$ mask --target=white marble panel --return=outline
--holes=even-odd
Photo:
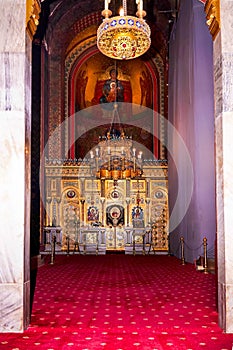
[[[222,50],[221,43],[221,35],[217,35],[213,43],[214,50],[213,53],[213,61],[215,65],[216,61],[217,60],[218,60],[221,55]]]
[[[216,197],[217,219],[217,235],[218,257],[218,269],[219,281],[224,284],[225,281],[225,249],[224,226],[224,204],[223,173],[223,154],[222,141],[223,143],[222,136],[222,115],[220,114],[215,121],[215,131],[216,153]]]
[[[233,25],[233,19],[232,15],[233,11],[233,1],[225,0],[220,0],[220,15],[221,35],[222,39],[221,37],[222,52],[233,52],[232,27]]]
[[[0,52],[24,52],[25,40],[26,4],[26,0],[6,0],[8,1],[1,0],[0,3]]]
[[[215,112],[216,118],[222,111],[222,87],[222,74],[223,76],[222,67],[222,57],[220,56],[216,57],[214,57],[214,88],[215,92],[214,93],[215,97],[214,101],[215,107]]]
[[[228,333],[233,333],[233,321],[232,323],[233,317],[233,297],[232,299],[233,291],[233,285],[219,283],[218,286],[218,318],[220,327],[227,331],[225,332]]]
[[[214,71],[215,93],[215,111],[217,115],[223,111],[233,111],[233,53],[223,53],[222,55],[214,59]]]
[[[218,321],[219,325],[222,329],[226,329],[226,297],[225,284],[221,283],[218,283]]]
[[[23,286],[22,284],[0,284],[0,321],[1,319],[0,326],[0,333],[7,332],[18,332],[23,331]]]
[[[1,224],[0,233],[0,254],[1,258],[0,271],[0,332],[21,332],[29,325],[30,307],[30,262],[29,258],[30,224],[30,144],[31,124],[30,120],[31,108],[31,42],[25,34],[25,28],[26,0],[0,0],[0,89],[0,177],[1,181],[0,192],[0,220]]]
[[[1,221],[0,238],[1,242],[0,249],[1,262],[0,267],[0,283],[23,283],[24,257],[24,236],[25,226],[24,221],[25,217],[24,207],[25,195],[24,197],[25,187],[25,165],[24,156],[25,134],[25,127],[24,114],[17,112],[0,112],[1,127],[0,130],[0,177],[1,181],[0,192],[0,202],[2,203],[0,209],[0,223]]]
[[[24,85],[25,75],[25,54],[21,53],[9,54],[9,51],[4,53],[0,53],[0,110],[11,111],[13,110],[24,111],[25,91]],[[31,96],[28,92],[27,97]]]
[[[26,119],[31,116],[31,99],[32,101],[31,94],[32,74],[32,44],[31,40],[27,34],[26,38],[26,42],[25,61],[25,73],[24,77],[25,91],[25,103]],[[28,123],[26,124],[30,124],[32,123]]]
[[[217,200],[217,236],[218,258],[218,301],[219,325],[228,333],[233,332],[233,297],[232,299],[233,291],[233,257],[232,253],[233,249],[233,218],[232,214],[233,202],[233,149],[232,137],[233,133],[233,112],[226,112],[217,116],[215,121],[216,129],[216,166]]]
[[[225,288],[226,296],[226,332],[229,333],[233,333],[233,297],[233,284],[227,284]]]
[[[223,113],[222,118],[223,140],[223,176],[224,180],[223,184],[224,196],[224,227],[225,249],[225,255],[226,277],[226,284],[233,284],[233,253],[233,218],[232,214],[233,204],[233,147],[232,137],[233,133],[233,111]]]
[[[222,96],[223,100],[222,101],[222,109],[225,113],[225,111],[229,112],[233,110],[233,52],[229,52],[231,53],[223,53],[222,56],[222,70],[223,74],[222,79]]]
[[[1,224],[0,235],[1,244],[0,249],[1,262],[0,267],[0,332],[20,332],[27,328],[29,323],[30,309],[30,259],[29,254],[30,230],[30,167],[28,167],[30,156],[30,137],[25,137],[25,117],[24,112],[12,111],[0,111],[1,128],[0,129],[0,177],[1,181],[0,192],[0,200],[2,204],[0,208],[0,220]],[[26,128],[28,133],[30,133],[30,126]],[[26,157],[24,153],[28,153]],[[24,148],[27,144],[27,149]]]
[[[232,178],[233,170],[233,145],[232,141],[233,129],[233,112],[226,112],[216,118],[216,147],[217,185],[217,228],[218,242],[219,282],[233,284],[233,276],[232,272],[233,268],[233,257],[232,253],[233,249],[233,219],[232,215],[233,201],[233,176]]]

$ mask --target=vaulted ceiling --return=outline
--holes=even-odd
[[[68,47],[74,36],[77,35],[74,30],[77,30],[77,23],[91,15],[93,18],[93,23],[87,22],[86,25],[94,24],[98,26],[102,20],[101,12],[104,7],[104,0],[44,0],[41,4],[41,11],[39,25],[34,40],[46,41],[50,47],[55,39],[58,52],[59,50],[58,46]],[[161,52],[167,45],[169,40],[169,36],[174,22],[177,16],[179,8],[179,0],[144,0],[143,7],[147,14],[145,18],[148,24],[150,25],[152,33],[152,41],[154,50]],[[118,14],[118,10],[122,3],[122,0],[112,0],[108,6],[112,10],[113,14]],[[128,14],[136,14],[136,4],[135,0],[128,0],[127,3]],[[58,44],[57,37],[59,35],[60,39]]]

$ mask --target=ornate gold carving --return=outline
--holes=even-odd
[[[28,32],[31,39],[32,39],[36,31],[37,27],[39,23],[39,15],[41,11],[41,4],[40,0],[27,0],[26,3],[26,26],[27,32]]]
[[[206,17],[207,21],[206,22],[209,28],[211,34],[214,40],[216,36],[220,29],[220,7],[219,0],[207,0],[205,6]]]

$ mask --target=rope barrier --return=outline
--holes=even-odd
[[[201,245],[195,248],[193,248],[189,246],[185,243],[185,245],[189,250],[193,251],[200,250],[202,246],[202,244],[199,244]]]
[[[185,249],[189,250],[192,252],[194,252],[200,250],[203,246],[203,258],[204,256],[203,263],[203,270],[206,275],[208,272],[208,258],[211,259],[211,258],[214,259],[215,257],[215,247],[213,246],[209,249],[207,249],[208,243],[207,244],[207,239],[205,236],[203,239],[202,244],[195,248],[191,247],[187,244],[186,243],[183,236],[181,236],[179,242],[178,247],[177,245],[176,249],[173,249],[174,253],[174,255],[178,255],[178,251],[180,251],[182,265],[185,265]]]

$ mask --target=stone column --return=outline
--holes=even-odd
[[[216,183],[217,227],[217,241],[218,283],[218,302],[219,324],[221,328],[228,333],[233,332],[233,264],[233,218],[232,214],[233,208],[233,113],[233,38],[232,34],[233,18],[233,1],[225,0],[208,0],[205,7],[210,31],[213,37],[214,59],[215,110],[215,131],[216,153]]]
[[[1,181],[0,192],[0,221],[1,225],[0,234],[0,254],[1,258],[0,271],[0,332],[23,332],[29,324],[30,318],[30,200],[30,172],[31,98],[31,38],[26,30],[26,0],[17,1],[17,7],[14,0],[9,0],[1,3],[0,8],[1,37],[0,42],[0,147],[0,177]]]

